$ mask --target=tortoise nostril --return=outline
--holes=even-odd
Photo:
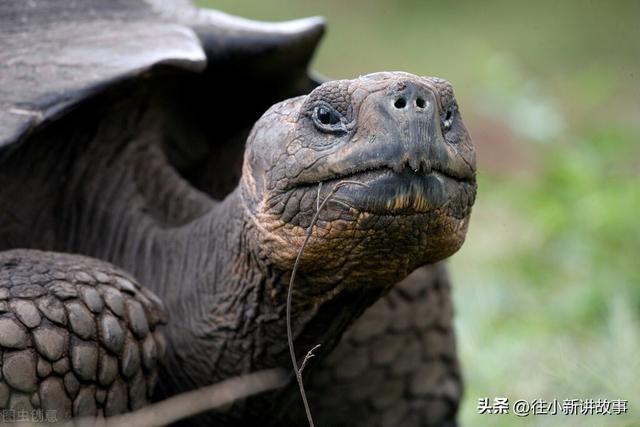
[[[405,107],[406,106],[406,102],[405,98],[401,97],[402,98],[399,98],[395,101],[394,106],[399,109],[401,109]]]
[[[425,100],[422,98],[418,97],[416,100],[416,106],[419,108],[424,108],[425,106]]]

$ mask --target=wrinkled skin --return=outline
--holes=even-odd
[[[436,342],[452,342],[451,311],[441,308],[450,303],[446,283],[438,269],[416,280],[414,297],[396,298],[391,288],[417,268],[447,258],[463,244],[476,191],[474,150],[457,108],[449,82],[402,73],[379,73],[355,79],[324,83],[308,95],[274,105],[256,124],[247,141],[242,177],[237,188],[219,202],[198,191],[177,173],[163,148],[164,118],[173,114],[150,101],[144,91],[126,94],[108,110],[67,119],[0,159],[0,202],[7,220],[0,229],[0,251],[17,247],[82,254],[115,264],[113,275],[131,277],[158,296],[171,316],[164,330],[167,344],[154,399],[160,399],[247,372],[274,367],[290,368],[284,314],[287,286],[294,262],[317,207],[341,181],[357,182],[339,188],[321,212],[303,256],[294,286],[292,319],[296,353],[299,357],[319,342],[323,346],[304,374],[319,375],[310,381],[311,395],[328,387],[316,378],[337,369],[335,360],[321,364],[359,314],[366,325],[376,315],[366,309],[377,300],[395,307],[384,321],[414,313],[419,320],[402,328],[391,326],[400,347],[417,339],[426,350],[421,364],[414,365],[424,379],[434,366],[446,373],[435,385],[414,387],[423,400],[397,400],[393,408],[414,404],[424,425],[443,425],[440,420],[452,420],[461,391],[453,347]],[[267,421],[278,426],[300,406],[294,381],[289,387],[239,403],[226,412],[212,412],[189,420],[190,424],[253,425],[266,422],[264,412],[274,415]],[[326,409],[322,417],[329,425],[339,422],[329,416],[345,410],[322,400],[322,393],[311,403]],[[18,263],[37,264],[46,253],[23,250]],[[449,398],[445,411],[424,402],[425,395]],[[368,425],[383,423],[383,412],[372,411]],[[48,290],[48,276],[39,275],[37,284]],[[386,360],[388,371],[395,372],[393,360]],[[3,286],[12,286],[9,270]],[[349,391],[351,406],[358,393]],[[73,265],[73,256],[65,258],[65,265]],[[437,322],[425,321],[439,312]],[[36,276],[21,278],[35,284]],[[24,203],[12,203],[19,195]],[[442,362],[430,364],[434,356]],[[396,374],[387,380],[400,381]]]
[[[325,83],[310,94],[275,105],[258,121],[249,138],[240,190],[257,235],[259,259],[272,268],[290,271],[317,207],[341,181],[364,183],[366,187],[350,183],[338,189],[319,216],[301,261],[296,299],[304,299],[314,307],[348,292],[368,294],[373,301],[418,267],[436,262],[453,254],[463,244],[476,191],[474,147],[460,116],[450,83],[437,78],[423,78],[404,73],[378,73],[357,79]],[[309,374],[310,401],[320,425],[352,425],[455,426],[455,414],[462,390],[453,337],[448,278],[441,264],[418,270],[372,307],[349,330],[328,360]],[[299,403],[288,416],[297,425],[305,422]],[[270,293],[283,304],[282,284]],[[297,347],[299,356],[321,339]]]
[[[324,200],[334,185],[342,181],[355,181],[368,186],[347,185],[339,189],[320,216],[302,262],[301,273],[314,278],[314,285],[341,283],[345,286],[389,285],[406,276],[418,266],[436,262],[454,253],[463,243],[475,194],[475,165],[474,148],[457,109],[451,86],[448,82],[435,78],[423,78],[404,73],[378,73],[356,79],[325,83],[308,95],[283,102],[271,108],[255,126],[249,138],[241,187],[244,204],[258,228],[259,247],[268,262],[284,270],[290,270],[319,200]]]

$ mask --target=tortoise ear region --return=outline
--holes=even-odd
[[[241,181],[243,195],[258,203],[262,195],[268,189],[267,184],[272,187],[281,181],[282,175],[286,172],[286,168],[283,164],[286,160],[289,143],[294,140],[293,135],[299,109],[303,102],[305,95],[283,101],[269,108],[255,124],[247,139],[243,167],[243,175]]]

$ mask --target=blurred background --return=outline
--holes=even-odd
[[[326,16],[329,29],[312,68],[331,78],[351,78],[374,71],[395,70],[444,77],[453,83],[464,119],[477,146],[479,166],[479,191],[465,247],[450,260],[457,314],[458,346],[467,384],[460,420],[463,426],[640,426],[640,1],[578,1],[494,2],[396,0],[303,2],[292,0],[199,0],[198,4],[254,19],[281,20],[314,15]],[[478,415],[477,404],[481,397],[508,397],[512,402],[518,399],[625,399],[630,402],[627,416],[550,416]]]

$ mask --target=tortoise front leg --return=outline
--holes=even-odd
[[[455,417],[462,394],[462,382],[456,354],[449,281],[443,263],[421,268],[393,288],[387,296],[370,307],[344,335],[336,348],[320,366],[313,368],[307,383],[310,405],[318,426],[430,426],[447,427],[456,425]]]
[[[156,327],[167,320],[161,302],[151,293],[141,288],[128,274],[105,262],[82,256],[32,250],[0,251],[0,359],[2,363],[2,377],[0,381],[0,408],[31,414],[34,409],[44,417],[60,420],[81,416],[109,416],[139,408],[147,402],[156,381],[156,365],[164,350],[164,341]]]

